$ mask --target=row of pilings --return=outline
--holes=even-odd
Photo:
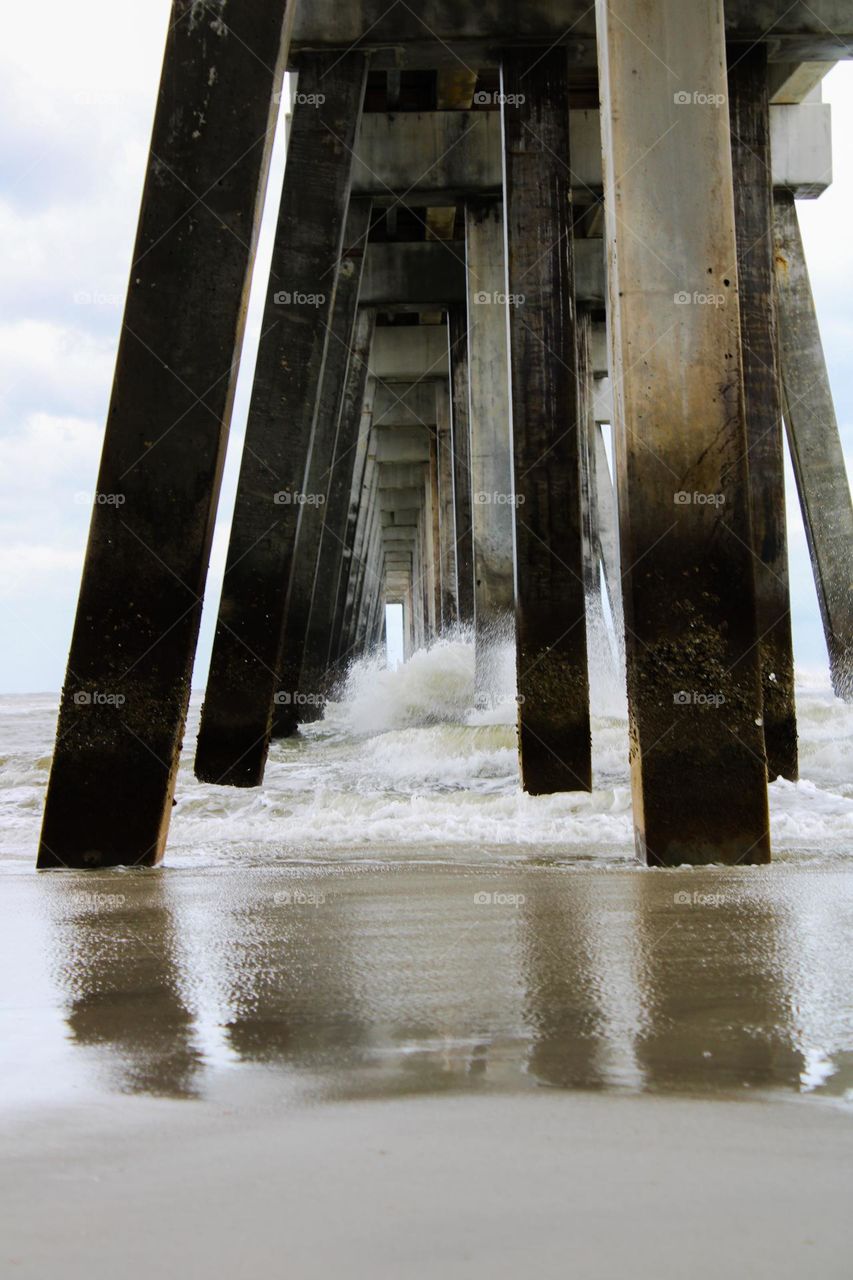
[[[345,38],[354,15],[298,8],[271,0],[217,18],[189,0],[174,0],[100,472],[45,812],[39,867],[156,865],[165,849],[284,66],[298,73],[233,520],[195,760],[198,778],[225,786],[261,786],[271,739],[318,715],[349,661],[383,640],[386,604],[402,604],[407,654],[461,623],[474,628],[477,698],[486,697],[496,637],[516,633],[520,782],[531,795],[592,789],[586,614],[605,597],[625,647],[637,853],[650,864],[768,862],[767,779],[798,772],[783,465],[787,431],[837,694],[853,693],[853,513],[793,199],[827,186],[828,116],[814,96],[819,77],[779,57],[779,40],[825,59],[819,32],[782,23],[771,42],[738,3],[621,0],[576,17],[577,37],[565,35],[573,0],[520,21],[501,4],[476,18],[488,39],[472,43],[461,4],[458,32],[413,32],[407,15],[361,13],[362,37]]]

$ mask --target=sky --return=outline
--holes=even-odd
[[[168,0],[40,0],[39,5],[18,5],[6,11],[0,56],[0,464],[0,692],[57,691],[63,680],[96,478],[170,5]],[[849,231],[853,192],[853,62],[837,66],[824,81],[824,99],[833,105],[834,184],[820,199],[798,204],[849,474],[853,474],[853,307],[853,238]],[[260,248],[211,563],[194,684],[202,687],[209,658],[260,323],[260,305],[271,251],[269,218]],[[826,655],[803,528],[789,467],[788,507],[795,650],[800,667],[825,669]],[[274,213],[285,158],[282,129],[274,151],[267,210]]]

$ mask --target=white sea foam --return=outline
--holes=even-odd
[[[634,861],[627,755],[627,725],[617,656],[598,647],[592,666],[594,792],[535,798],[522,793],[518,781],[513,649],[508,643],[496,651],[490,706],[474,710],[473,645],[463,634],[437,643],[392,672],[376,657],[352,665],[340,701],[327,706],[325,717],[292,739],[273,743],[263,788],[240,790],[197,783],[191,771],[200,698],[194,696],[177,790],[166,865],[181,866],[307,858],[492,860],[503,858],[591,859],[604,866]],[[772,838],[776,858],[829,864],[853,858],[853,707],[834,698],[825,679],[807,675],[797,683],[802,781],[794,784],[777,779],[770,787]],[[0,867],[7,870],[32,865],[55,725],[56,696],[0,697],[0,730],[5,754],[0,755]]]

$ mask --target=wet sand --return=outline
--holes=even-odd
[[[853,875],[795,867],[693,872],[570,869],[547,866],[358,865],[325,862],[318,866],[4,877],[0,961],[4,1053],[0,1070],[2,1272],[26,1277],[175,1275],[328,1277],[647,1276],[849,1276],[852,1239],[848,1204],[853,1166]]]

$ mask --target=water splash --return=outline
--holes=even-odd
[[[490,864],[502,860],[591,860],[600,866],[631,865],[634,857],[627,759],[627,727],[619,668],[599,643],[591,646],[594,792],[535,797],[522,793],[518,777],[514,653],[511,643],[500,651],[493,702],[487,709],[474,707],[474,649],[469,635],[457,634],[432,645],[392,672],[378,654],[350,666],[339,701],[328,705],[324,719],[272,746],[263,787],[246,790],[200,784],[191,773],[201,695],[194,695],[179,775],[167,861],[172,866],[248,865],[313,858],[349,861],[441,859]],[[778,780],[769,786],[774,859],[830,866],[853,858],[853,708],[833,696],[826,677],[805,676],[797,682],[802,781],[794,784]],[[0,698],[0,714],[7,750],[0,762],[0,872],[32,868],[55,728],[56,696]]]

